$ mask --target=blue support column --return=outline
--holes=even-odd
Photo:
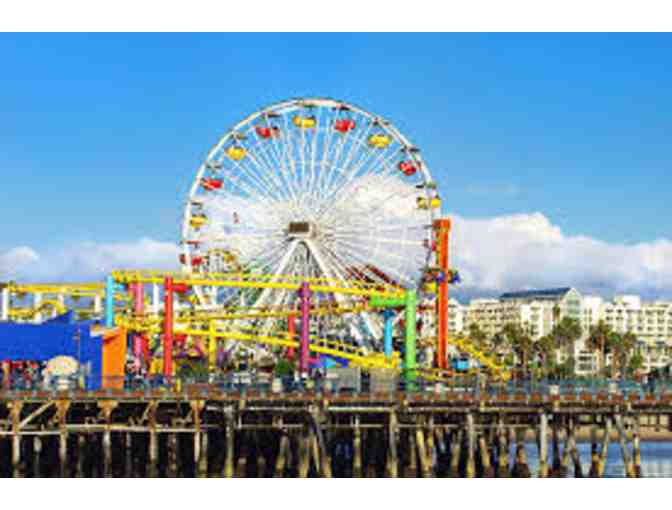
[[[395,311],[387,309],[382,313],[385,321],[384,326],[384,353],[387,358],[391,359],[393,352],[393,342],[392,338],[393,330],[393,322],[395,315]]]
[[[116,289],[116,285],[114,279],[111,275],[108,275],[106,279],[105,311],[105,327],[110,328],[114,327],[114,293]]]

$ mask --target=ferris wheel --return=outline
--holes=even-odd
[[[435,184],[418,150],[388,120],[341,101],[321,98],[302,98],[277,103],[254,113],[237,124],[218,141],[196,173],[184,211],[180,260],[184,271],[194,273],[250,272],[304,278],[325,278],[342,281],[357,280],[409,288],[418,286],[432,255],[432,224],[441,204]],[[206,304],[240,304],[251,307],[280,307],[293,305],[296,295],[281,289],[267,289],[260,292],[202,289],[199,295]],[[374,320],[367,318],[362,326],[356,326],[360,336],[379,333]],[[317,297],[321,301],[347,306],[353,298],[341,295]]]

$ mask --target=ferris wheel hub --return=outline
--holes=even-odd
[[[290,240],[312,239],[317,237],[317,230],[316,226],[313,222],[305,221],[293,221],[289,223],[287,231],[287,235]]]

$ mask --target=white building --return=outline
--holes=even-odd
[[[517,324],[530,333],[531,337],[536,340],[550,333],[557,322],[566,316],[579,320],[584,335],[575,343],[576,375],[588,375],[597,372],[598,358],[595,352],[587,349],[585,341],[591,328],[602,320],[615,331],[619,333],[632,332],[638,337],[637,349],[643,357],[645,371],[669,366],[672,360],[672,302],[663,301],[643,303],[639,296],[629,295],[616,296],[611,302],[597,296],[582,296],[575,288],[562,288],[503,293],[499,299],[474,299],[466,306],[451,298],[449,305],[449,330],[451,334],[466,334],[470,324],[475,323],[489,336],[496,334],[508,323]],[[610,355],[605,359],[608,366],[611,362]],[[564,359],[559,353],[559,361]]]

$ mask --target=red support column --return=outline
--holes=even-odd
[[[448,283],[450,267],[449,266],[449,238],[451,226],[451,220],[446,218],[433,221],[436,241],[437,261],[441,275],[440,279],[437,286],[437,320],[438,324],[437,347],[437,367],[444,369],[448,368],[447,357],[448,317]]]
[[[296,335],[296,318],[294,314],[290,314],[287,319],[288,337],[290,340],[294,340]],[[287,351],[287,359],[293,359],[295,352],[295,347],[289,347]]]
[[[164,376],[170,378],[173,374],[173,294],[173,277],[166,277],[164,283],[164,331],[163,354],[163,370]]]

